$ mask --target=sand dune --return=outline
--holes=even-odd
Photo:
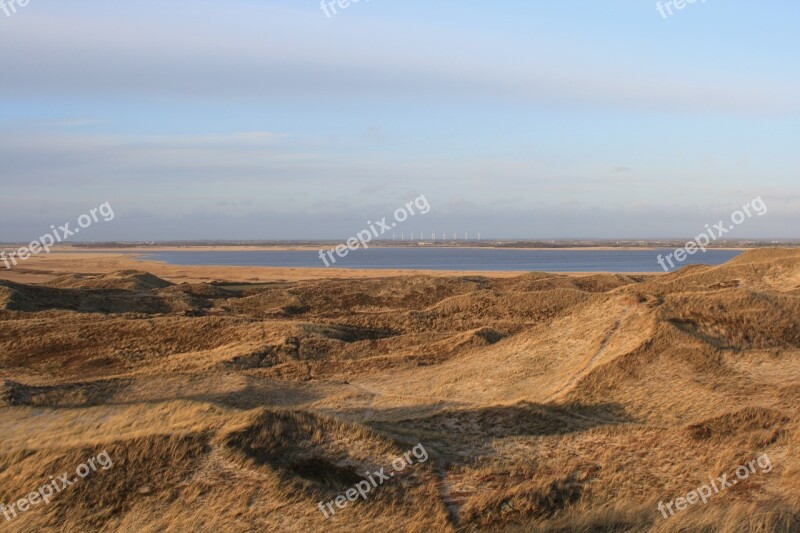
[[[113,469],[96,471],[44,504],[0,524],[10,531],[58,530],[188,531],[798,531],[800,506],[800,250],[757,250],[717,267],[690,267],[662,276],[524,274],[520,276],[411,276],[362,279],[263,279],[257,284],[187,281],[128,269],[104,272],[100,263],[69,274],[61,271],[35,284],[0,280],[0,502],[11,503],[105,449],[114,461]],[[766,453],[774,467],[667,519],[655,507]],[[431,456],[326,519],[318,508],[419,443]]]

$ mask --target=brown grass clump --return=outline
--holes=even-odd
[[[169,287],[174,284],[146,272],[131,270],[123,270],[100,275],[66,275],[58,277],[47,283],[48,286],[61,288],[84,289],[97,289],[135,291],[145,291]]]

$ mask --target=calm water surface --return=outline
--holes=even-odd
[[[445,248],[371,248],[351,251],[342,259],[334,254],[336,261],[330,268],[377,269],[404,269],[474,271],[535,271],[558,272],[664,272],[656,258],[660,253],[665,256],[675,250],[536,250]],[[150,253],[142,257],[177,265],[304,267],[318,268],[325,267],[317,251],[171,251]],[[720,265],[738,255],[742,251],[722,250],[709,250],[689,257],[679,266],[694,264]]]

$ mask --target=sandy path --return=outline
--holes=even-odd
[[[617,319],[615,323],[610,330],[601,343],[600,347],[584,367],[577,373],[561,388],[546,399],[546,402],[549,402],[560,396],[574,387],[580,379],[587,375],[595,366],[597,362],[604,353],[609,342],[614,335],[619,329],[624,318],[630,311],[630,308],[627,308],[621,317]]]

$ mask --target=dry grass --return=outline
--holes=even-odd
[[[799,531],[800,487],[800,252],[785,250],[749,252],[720,267],[692,267],[664,276],[565,276],[541,274],[494,278],[474,276],[267,281],[258,285],[166,282],[142,271],[87,274],[88,267],[35,286],[0,280],[0,502],[10,503],[106,449],[114,462],[113,469],[97,471],[52,500],[1,526],[10,531],[543,531]],[[334,497],[420,442],[431,456],[325,521],[316,505]],[[664,521],[655,505],[675,499],[767,452],[774,467]]]

